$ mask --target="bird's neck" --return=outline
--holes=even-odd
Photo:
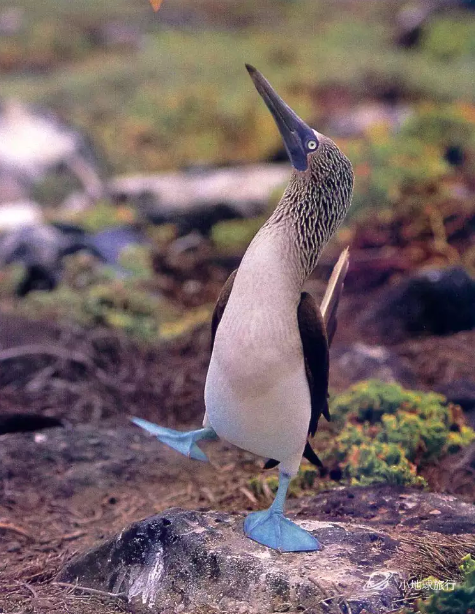
[[[281,243],[283,249],[286,253],[291,266],[293,278],[301,288],[315,268],[322,251],[333,233],[331,226],[322,222],[328,219],[328,213],[319,206],[319,201],[313,194],[309,195],[302,194],[300,199],[290,198],[287,190],[282,199],[272,215],[260,231],[271,240]]]
[[[247,293],[256,297],[264,296],[269,300],[299,302],[302,288],[307,276],[307,271],[302,265],[302,258],[295,226],[289,218],[275,223],[266,223],[258,232],[248,248],[239,268],[239,282],[246,280],[247,288]]]

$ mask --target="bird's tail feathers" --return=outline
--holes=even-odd
[[[349,248],[347,247],[341,254],[333,270],[323,299],[321,305],[321,312],[325,325],[327,333],[329,345],[330,345],[337,328],[337,311],[345,280],[349,265]]]

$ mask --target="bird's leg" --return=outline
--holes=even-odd
[[[279,487],[275,498],[269,509],[264,511],[254,512],[248,515],[244,523],[244,531],[247,536],[261,544],[282,552],[309,551],[316,551],[321,549],[319,541],[309,533],[288,519],[284,517],[284,505],[291,476],[280,471],[279,480]]]
[[[206,454],[199,448],[196,442],[202,440],[214,440],[218,438],[216,432],[210,426],[200,429],[187,432],[182,432],[159,426],[143,419],[134,417],[130,420],[138,426],[146,430],[150,433],[156,436],[158,440],[188,457],[197,460],[204,461],[208,461]]]

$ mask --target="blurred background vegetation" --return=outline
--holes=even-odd
[[[369,204],[393,198],[402,183],[413,180],[436,180],[449,172],[440,150],[448,143],[474,148],[475,84],[472,71],[475,58],[475,19],[456,9],[431,17],[418,47],[407,49],[395,45],[395,13],[404,3],[378,0],[326,2],[322,0],[240,0],[166,0],[156,15],[146,0],[95,1],[27,0],[21,4],[22,22],[17,31],[0,39],[0,63],[3,97],[16,97],[44,105],[84,128],[104,156],[104,161],[112,172],[155,171],[197,164],[254,161],[271,156],[281,145],[271,117],[258,98],[244,68],[245,61],[256,64],[294,108],[324,131],[326,118],[320,98],[331,89],[357,101],[394,97],[413,103],[415,116],[402,135],[388,134],[382,127],[365,135],[363,142],[343,144],[355,157],[357,173],[369,192]],[[389,163],[393,168],[389,176],[380,176]]]

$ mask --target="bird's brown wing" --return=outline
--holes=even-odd
[[[302,292],[301,300],[298,310],[298,319],[304,354],[306,370],[311,396],[312,407],[309,433],[312,437],[317,429],[319,417],[322,413],[326,419],[330,420],[328,404],[329,347],[333,339],[337,326],[337,311],[349,265],[349,251],[347,247],[341,254],[333,270],[320,308],[315,303],[310,295]]]
[[[319,309],[310,294],[305,292],[301,294],[301,299],[298,309],[298,324],[302,343],[306,372],[311,398],[311,417],[308,431],[311,436],[315,434],[321,413],[329,420],[328,399],[329,357],[328,341],[324,322]]]
[[[223,287],[219,296],[213,312],[211,326],[211,350],[213,350],[214,342],[216,334],[217,329],[222,317],[230,295],[232,290],[234,281],[237,271],[237,270],[233,271],[226,281]]]

